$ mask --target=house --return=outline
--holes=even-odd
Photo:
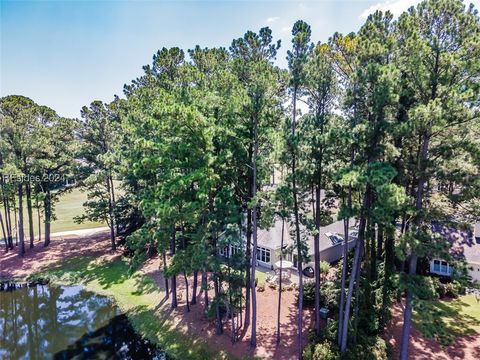
[[[432,225],[432,230],[437,233],[445,237],[451,245],[450,252],[456,259],[465,261],[468,273],[474,282],[480,282],[480,221],[477,221],[472,230],[472,229],[463,230],[440,224],[436,224]],[[445,260],[438,258],[432,258],[430,261],[430,273],[445,276],[451,276],[455,268]]]
[[[274,264],[280,260],[281,250],[282,228],[282,221],[277,219],[273,227],[269,229],[258,229],[257,238],[257,264],[262,267],[273,268]],[[344,232],[343,221],[338,221],[320,228],[320,260],[332,263],[339,260],[343,257]],[[288,222],[285,222],[283,226],[284,248],[285,252],[284,259],[293,262],[294,266],[297,266],[297,258],[294,239],[291,238],[290,233],[291,228]],[[314,241],[313,236],[309,236],[307,243],[310,261],[302,266],[310,266],[314,267]],[[219,251],[219,255],[224,256],[235,252],[236,248],[231,248],[227,254],[228,247]],[[349,250],[355,246],[356,236],[351,235],[348,245]],[[352,230],[351,234],[356,231]]]

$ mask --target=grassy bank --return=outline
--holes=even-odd
[[[89,290],[113,298],[121,309],[127,314],[133,326],[138,333],[144,336],[164,350],[173,358],[182,360],[231,359],[224,351],[210,348],[204,339],[198,338],[175,327],[170,318],[171,311],[168,306],[162,306],[164,295],[152,279],[137,272],[129,277],[128,272],[128,264],[123,258],[107,262],[87,257],[81,258],[70,258],[44,272],[35,274],[35,277],[48,277],[54,282],[70,284],[82,283]]]

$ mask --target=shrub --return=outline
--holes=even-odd
[[[436,292],[439,297],[440,298],[441,298],[445,297],[446,293],[446,286],[437,278],[433,278],[433,281],[435,289]]]
[[[329,308],[330,312],[334,313],[338,312],[338,301],[339,289],[337,288],[335,283],[327,281],[322,281],[320,288],[320,303],[321,307]],[[315,282],[309,281],[304,283],[303,299],[303,303],[305,307],[314,306],[315,300]]]
[[[337,314],[339,310],[339,294],[340,290],[337,288],[337,284],[333,282],[326,281],[321,283],[320,300],[321,306],[329,309],[331,313]]]
[[[315,345],[315,346],[312,358],[314,360],[335,360],[340,359],[340,356],[338,351],[335,346],[331,345],[333,344],[329,342],[325,342]]]
[[[435,282],[433,278],[428,276],[422,276],[418,277],[415,283],[415,287],[414,291],[418,298],[422,300],[433,300],[438,298],[438,294],[437,294]]]
[[[310,344],[306,346],[303,352],[303,359],[306,360],[311,360],[313,359],[314,345]]]
[[[348,360],[355,360],[359,359],[366,360],[389,360],[389,349],[385,340],[380,337],[374,337],[368,338],[364,337],[359,340],[358,344],[348,349],[347,350],[343,359]]]
[[[455,282],[450,282],[445,285],[445,292],[446,296],[453,298],[457,298],[459,295],[459,284]]]
[[[329,263],[325,261],[321,261],[320,264],[320,274],[326,276],[329,272],[331,267]]]
[[[306,307],[314,306],[315,300],[315,283],[311,281],[308,281],[304,283],[303,294],[303,305]]]

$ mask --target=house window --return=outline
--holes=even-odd
[[[265,263],[270,263],[271,259],[271,253],[270,249],[265,248],[261,247],[257,247],[257,260],[262,262]]]
[[[452,267],[445,261],[438,260],[434,260],[433,263],[433,271],[437,273],[449,275],[453,273],[453,267]]]
[[[224,247],[219,249],[219,255],[224,257],[228,257],[228,246]]]
[[[237,246],[231,246],[231,255],[235,255],[241,253],[241,248]]]

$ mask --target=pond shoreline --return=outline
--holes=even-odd
[[[6,354],[10,354],[12,359],[21,358],[46,358],[65,359],[77,356],[85,356],[89,357],[96,354],[101,354],[122,359],[140,358],[145,359],[167,359],[165,354],[158,346],[136,331],[127,316],[117,305],[114,299],[89,291],[82,285],[62,285],[52,282],[48,284],[32,281],[29,286],[16,284],[11,291],[0,293],[2,300],[0,311],[3,315],[1,321],[7,332],[7,337],[0,348],[0,358]],[[28,328],[28,336],[23,338],[20,334]],[[37,311],[41,308],[50,311]],[[16,339],[22,339],[18,345]]]
[[[111,252],[108,234],[104,230],[87,235],[83,233],[53,238],[49,247],[45,248],[41,243],[36,243],[34,248],[28,249],[24,257],[19,257],[16,252],[0,253],[0,281],[4,283],[14,283],[22,286],[42,278],[47,279],[54,285],[81,285],[87,290],[109,298],[126,314],[137,333],[149,340],[165,351],[170,358],[185,359],[235,359],[225,354],[224,351],[212,349],[205,340],[180,330],[165,308],[161,308],[163,296],[162,289],[153,286],[147,275],[140,274],[128,275],[130,270],[126,259],[122,258],[121,251]],[[150,286],[146,289],[148,282]]]
[[[154,344],[166,354],[169,359],[237,359],[221,350],[213,350],[204,339],[195,338],[195,334],[185,333],[177,329],[175,324],[169,320],[170,313],[164,313],[165,308],[160,308],[159,300],[164,298],[161,288],[147,294],[137,293],[139,300],[129,299],[130,295],[137,292],[135,282],[150,282],[148,276],[133,275],[129,277],[125,276],[123,281],[132,283],[124,289],[116,289],[88,276],[84,278],[81,269],[79,272],[75,267],[70,269],[70,263],[60,267],[55,266],[46,268],[41,272],[33,274],[29,276],[15,277],[16,283],[26,285],[30,282],[34,283],[39,278],[53,286],[69,285],[79,285],[91,292],[109,298],[127,317],[130,323],[138,335]],[[96,259],[73,259],[77,260],[88,260],[90,271],[109,272],[108,268],[121,268],[121,270],[113,270],[116,274],[128,272],[127,260],[119,254],[114,255],[110,254],[105,258],[101,257]],[[66,274],[61,274],[65,270]]]

